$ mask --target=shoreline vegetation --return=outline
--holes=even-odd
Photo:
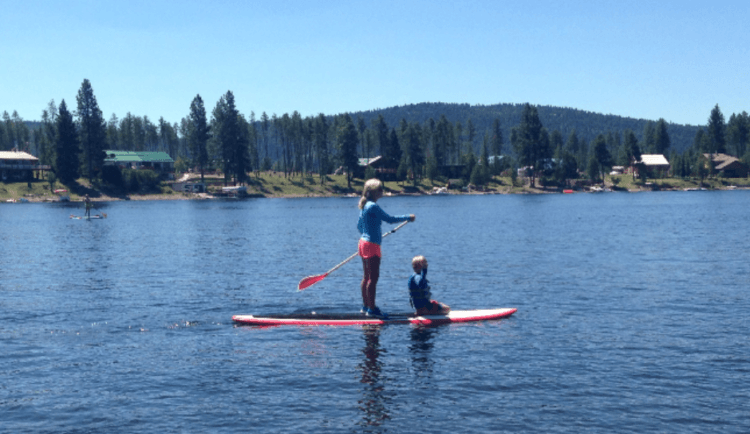
[[[466,186],[449,186],[449,180],[443,179],[430,180],[426,179],[419,180],[415,187],[412,181],[404,182],[389,181],[384,183],[386,195],[493,194],[544,194],[617,192],[717,190],[750,189],[750,178],[712,178],[700,180],[695,178],[664,178],[633,181],[632,175],[606,175],[604,182],[592,185],[582,183],[572,187],[561,188],[556,186],[545,187],[538,185],[530,187],[528,179],[520,178],[514,183],[510,177],[493,177],[484,187]],[[51,189],[48,182],[37,180],[31,182],[5,183],[0,182],[0,203],[19,202],[50,202],[59,201],[61,195],[67,195],[70,201],[80,201],[87,193],[92,201],[149,200],[197,200],[218,199],[230,197],[220,192],[225,183],[223,177],[208,174],[205,178],[209,193],[185,193],[174,191],[170,182],[162,182],[158,188],[133,194],[124,194],[105,188],[98,188],[85,179],[80,179],[72,185],[64,186],[58,183]],[[242,197],[253,198],[352,197],[360,197],[364,180],[353,179],[351,189],[347,188],[346,175],[328,175],[323,183],[318,174],[286,176],[281,172],[268,171],[252,175],[246,184],[247,194]],[[193,174],[189,180],[193,182],[200,182],[200,175]],[[56,194],[51,191],[64,188],[65,193]]]

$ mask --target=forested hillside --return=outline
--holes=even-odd
[[[389,128],[397,128],[402,120],[412,123],[425,124],[430,118],[437,122],[443,115],[454,125],[459,124],[465,129],[470,120],[475,130],[474,139],[474,150],[478,153],[485,131],[489,131],[494,121],[498,118],[506,146],[503,152],[512,153],[509,141],[512,128],[518,126],[524,104],[514,104],[476,105],[449,103],[421,103],[359,112],[349,113],[353,120],[363,119],[367,127],[381,114]],[[598,134],[618,133],[623,134],[628,130],[633,131],[640,142],[643,142],[643,134],[647,124],[656,120],[637,119],[613,115],[607,115],[569,108],[546,106],[536,106],[542,123],[549,132],[558,131],[566,139],[574,129],[580,139],[590,143]],[[671,142],[670,152],[682,153],[692,145],[697,132],[702,126],[683,125],[669,123],[667,129]],[[39,130],[41,123],[37,121],[24,121],[29,131]],[[275,149],[276,141],[272,140],[268,143],[270,155],[277,155]],[[330,114],[324,114],[331,123],[335,116]],[[8,148],[14,142],[9,140],[3,148]],[[171,124],[178,132],[179,122]],[[134,117],[129,113],[122,121]],[[6,118],[6,124],[11,120]],[[144,124],[149,124],[147,119]],[[147,144],[144,148],[150,148]]]
[[[409,123],[416,122],[422,124],[431,118],[436,121],[443,115],[453,123],[460,122],[464,128],[470,119],[477,132],[474,143],[477,152],[485,131],[489,131],[494,120],[499,118],[506,145],[505,152],[511,152],[509,144],[511,129],[519,124],[524,104],[471,105],[467,104],[433,103],[421,103],[354,113],[350,115],[355,119],[361,116],[368,126],[380,113],[390,127],[397,127],[403,118]],[[623,133],[627,130],[633,131],[640,143],[647,123],[657,121],[594,113],[576,109],[546,106],[536,106],[543,126],[550,132],[558,130],[565,139],[574,129],[580,139],[590,142],[599,134],[616,133]],[[675,151],[681,154],[692,145],[699,126],[682,125],[669,123],[667,129],[671,142],[670,151]]]

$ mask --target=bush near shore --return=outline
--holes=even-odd
[[[36,202],[57,200],[58,196],[51,191],[64,188],[72,201],[79,200],[87,193],[93,200],[160,200],[189,199],[210,197],[212,192],[220,192],[223,185],[223,178],[208,175],[209,194],[190,194],[172,191],[171,182],[162,182],[134,193],[124,193],[120,190],[93,185],[87,179],[80,179],[70,186],[63,185],[58,182],[51,188],[49,182],[37,180],[31,182],[5,183],[0,181],[0,202],[25,199]],[[328,175],[323,181],[318,174],[285,177],[283,173],[270,171],[251,175],[246,185],[250,197],[323,197],[357,195],[361,192],[364,181],[360,179],[353,180],[349,189],[345,175]],[[621,191],[676,190],[703,188],[710,189],[750,188],[750,178],[716,178],[704,179],[702,183],[697,179],[670,178],[641,180],[633,180],[631,175],[606,176],[604,183],[598,185]],[[447,189],[450,194],[516,194],[559,193],[564,189],[556,186],[543,187],[538,184],[533,188],[529,187],[527,179],[518,179],[514,186],[510,177],[493,177],[487,185],[477,187],[459,182]],[[436,188],[447,187],[448,179],[422,179],[414,186],[413,182],[385,182],[386,193],[394,194],[431,194]],[[590,188],[583,182],[581,186],[575,187],[575,191],[586,191]],[[190,179],[194,182],[200,180],[198,176]]]

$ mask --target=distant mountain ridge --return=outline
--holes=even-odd
[[[350,113],[355,120],[360,115],[369,127],[371,120],[382,114],[387,124],[391,127],[397,128],[401,119],[422,124],[431,118],[437,122],[443,114],[453,125],[459,120],[465,129],[468,118],[474,123],[476,134],[474,143],[476,150],[481,145],[485,131],[490,129],[494,120],[499,118],[503,134],[505,154],[511,152],[510,138],[511,130],[519,124],[524,104],[503,103],[492,105],[475,105],[456,103],[419,103],[380,109]],[[579,138],[591,142],[598,134],[617,133],[623,134],[628,129],[634,132],[640,143],[643,143],[642,137],[646,124],[650,121],[655,123],[658,119],[650,120],[595,113],[571,108],[537,105],[540,120],[548,132],[559,130],[565,142],[574,129]],[[671,142],[670,151],[676,151],[681,154],[692,145],[695,135],[701,126],[684,125],[668,123],[668,131]]]

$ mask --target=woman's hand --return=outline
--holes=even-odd
[[[409,217],[409,221],[412,222],[416,221],[415,220],[415,215],[413,214],[412,213]]]

